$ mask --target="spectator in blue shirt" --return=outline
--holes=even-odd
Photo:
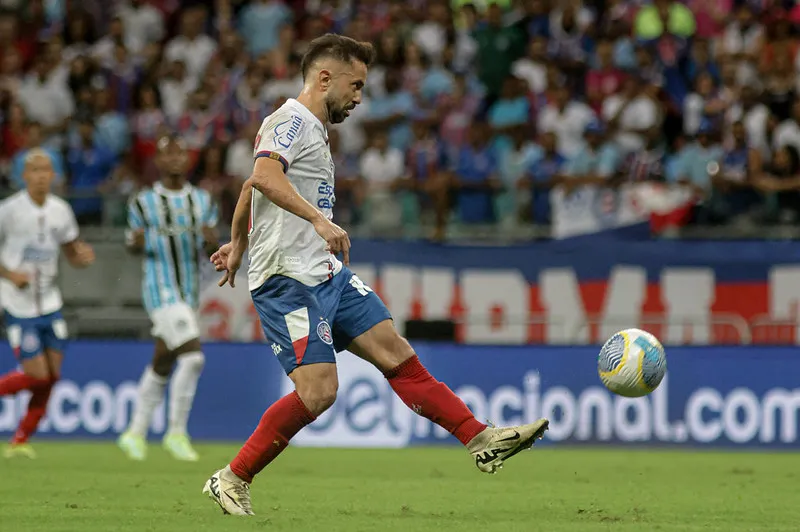
[[[719,165],[711,168],[712,190],[710,205],[713,221],[724,222],[737,215],[745,213],[757,203],[759,198],[753,186],[753,178],[762,173],[761,156],[758,150],[748,145],[745,126],[740,120],[732,124],[731,132],[733,139],[732,145],[725,150]]]
[[[495,173],[497,166],[497,159],[491,145],[488,125],[482,122],[475,122],[469,131],[467,143],[459,149],[454,166],[454,174],[452,182],[452,187],[456,192],[458,216],[462,223],[490,223],[495,221],[495,216],[493,203],[494,193],[499,188]]]
[[[424,102],[431,103],[444,94],[451,94],[454,88],[454,79],[452,73],[444,65],[437,63],[433,63],[423,76],[420,82],[419,88],[420,94]]]
[[[102,224],[103,205],[98,189],[111,175],[117,160],[115,154],[96,142],[95,125],[91,117],[87,116],[78,117],[77,132],[79,143],[70,147],[67,153],[67,162],[70,174],[70,188],[75,197],[70,201],[79,224]]]
[[[527,179],[523,179],[519,183],[520,188],[530,191],[530,219],[537,224],[550,224],[550,193],[553,186],[562,180],[562,172],[567,161],[557,150],[557,140],[554,132],[545,132],[540,137],[539,142],[540,148],[527,171]]]
[[[696,141],[682,148],[675,156],[674,162],[669,166],[667,178],[673,182],[690,186],[699,197],[707,197],[711,190],[711,179],[709,173],[709,169],[719,165],[723,156],[723,148],[713,140],[715,131],[711,123],[704,119],[699,126],[696,137]]]
[[[272,0],[256,0],[248,5],[240,12],[238,22],[239,32],[244,38],[247,50],[254,58],[273,49],[277,46],[281,27],[285,24],[292,22],[292,12],[282,1]]]
[[[606,141],[606,129],[604,124],[598,120],[594,120],[587,125],[584,132],[585,143],[578,153],[567,162],[564,169],[565,178],[561,180],[561,185],[565,187],[565,192],[569,193],[576,187],[595,185],[607,186],[616,180],[621,163],[621,157],[620,150],[611,142]]]
[[[686,78],[690,84],[694,84],[696,78],[700,73],[707,72],[713,79],[715,83],[721,82],[720,70],[718,66],[713,60],[711,54],[710,45],[708,41],[704,39],[698,39],[693,42],[691,49],[691,53],[686,65]]]
[[[372,97],[369,102],[369,112],[363,123],[365,130],[369,134],[377,130],[388,130],[390,147],[406,152],[413,138],[410,118],[417,108],[413,95],[409,91],[402,89],[402,73],[399,69],[391,68],[385,74],[384,82],[385,94]]]
[[[495,147],[500,150],[510,149],[513,143],[512,132],[519,127],[531,121],[531,113],[530,102],[526,96],[526,85],[524,81],[513,76],[508,76],[504,82],[500,97],[490,106],[487,117],[489,124],[492,128],[495,135]]]
[[[525,202],[524,195],[519,193],[519,184],[522,180],[526,180],[526,175],[534,160],[539,158],[541,149],[532,142],[533,135],[530,126],[520,125],[508,129],[509,146],[498,146],[494,149],[498,159],[498,172],[502,189],[496,196],[495,209],[501,222],[511,225],[517,224],[522,206]]]
[[[95,91],[93,96],[95,105],[96,123],[95,142],[117,158],[130,148],[130,130],[127,116],[114,108],[110,93],[106,90],[101,89]]]
[[[20,190],[26,187],[23,177],[25,163],[25,158],[30,149],[37,148],[41,148],[49,155],[54,173],[53,188],[54,192],[58,194],[62,194],[65,184],[65,180],[64,165],[62,155],[58,150],[54,149],[50,146],[42,145],[43,140],[42,127],[38,122],[29,122],[27,127],[26,148],[18,151],[12,158],[9,179],[11,187],[16,190]]]
[[[435,114],[420,111],[413,117],[413,141],[405,155],[408,175],[399,182],[401,200],[403,207],[403,216],[404,224],[413,224],[413,219],[419,220],[420,210],[431,208],[435,215],[435,225],[434,240],[443,240],[450,206],[447,175],[445,171],[448,163],[448,155],[446,147],[435,134]]]
[[[538,37],[550,37],[550,23],[549,8],[547,4],[544,0],[529,0],[525,5],[526,12],[524,17],[521,22],[528,35],[529,38]]]

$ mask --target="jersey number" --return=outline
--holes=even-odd
[[[353,275],[350,280],[349,283],[352,287],[358,291],[360,295],[365,296],[369,293],[374,291],[370,287],[363,283],[363,281],[355,275]]]

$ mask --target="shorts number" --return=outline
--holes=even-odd
[[[370,287],[364,284],[362,280],[355,275],[353,275],[348,283],[355,289],[363,296],[365,296],[369,293],[374,291]]]

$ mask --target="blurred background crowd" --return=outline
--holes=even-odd
[[[673,225],[792,225],[800,216],[800,8],[792,0],[338,0],[127,0],[0,0],[0,173],[5,191],[21,188],[24,153],[43,145],[52,156],[59,192],[69,197],[81,224],[125,224],[126,195],[158,178],[153,162],[156,140],[168,130],[182,134],[191,152],[190,180],[218,198],[223,220],[229,220],[242,183],[252,169],[252,146],[262,119],[302,88],[299,63],[307,42],[328,31],[375,43],[378,57],[365,88],[364,101],[346,122],[331,129],[331,147],[336,165],[337,192],[336,215],[341,224],[373,230],[430,226],[433,237],[444,238],[448,227],[546,227],[551,223],[554,186],[568,198],[586,188],[614,189],[634,183],[653,182],[652,194],[680,190],[690,207],[677,203]]]

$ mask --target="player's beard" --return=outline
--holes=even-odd
[[[347,105],[339,105],[329,99],[325,102],[328,110],[329,123],[336,124],[343,122],[347,118],[349,109]]]

